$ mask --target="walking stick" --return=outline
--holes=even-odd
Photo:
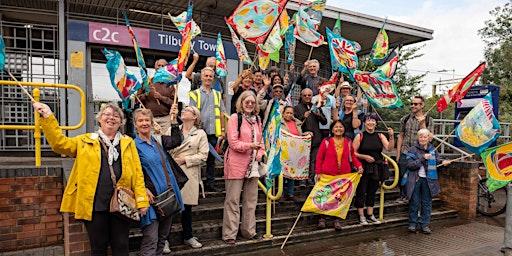
[[[281,251],[284,247],[291,234],[296,226],[296,225],[298,222],[302,214],[302,212],[300,212],[296,219],[295,223],[294,224],[290,230],[281,247],[280,246]]]

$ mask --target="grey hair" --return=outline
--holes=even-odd
[[[115,102],[109,102],[101,107],[100,111],[97,113],[95,117],[98,124],[99,126],[99,122],[101,118],[101,117],[106,109],[110,108],[120,116],[121,120],[121,125],[124,125],[126,122],[123,111],[122,110]]]
[[[309,62],[311,63],[309,64],[314,63],[316,63],[319,67],[320,65],[320,64],[318,60],[316,59],[311,59]]]
[[[420,129],[417,134],[418,136],[418,137],[422,135],[423,135],[429,136],[430,135],[430,131],[428,129],[424,128],[422,129]]]
[[[201,71],[201,77],[203,75],[205,71],[211,71],[215,76],[215,72],[212,68],[208,67],[204,67]]]

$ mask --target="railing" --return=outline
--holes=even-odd
[[[77,90],[81,96],[81,118],[80,122],[76,125],[72,126],[61,126],[60,128],[64,130],[75,130],[81,127],[85,123],[86,113],[85,107],[86,103],[85,94],[78,86],[65,84],[50,84],[30,82],[19,82],[21,85],[35,87],[33,91],[33,96],[35,101],[40,101],[40,87],[45,87],[64,88]],[[34,130],[35,150],[35,166],[41,166],[41,136],[40,117],[38,113],[34,110],[34,125],[0,125],[0,129],[15,130]],[[10,85],[14,86],[18,86],[18,83],[13,81],[0,81],[0,84]]]
[[[396,187],[400,181],[399,180],[399,169],[396,162],[393,159],[386,155],[382,153],[383,157],[388,160],[388,164],[389,163],[393,166],[394,170],[394,180],[392,184],[388,186],[383,181],[381,185],[380,197],[379,218],[379,220],[383,221],[384,205],[384,189],[390,190]]]

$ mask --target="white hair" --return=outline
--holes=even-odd
[[[424,128],[422,129],[420,129],[417,134],[418,136],[418,137],[423,135],[424,136],[428,136],[430,135],[430,131],[428,129]]]

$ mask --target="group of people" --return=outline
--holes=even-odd
[[[120,128],[125,122],[123,111],[115,104],[106,104],[96,116],[99,126],[98,131],[71,138],[63,135],[55,116],[46,104],[33,102],[34,109],[41,115],[41,123],[48,142],[56,153],[77,157],[63,196],[61,211],[74,213],[75,219],[83,220],[88,233],[93,255],[105,255],[110,245],[113,255],[127,255],[130,223],[109,212],[110,202],[115,186],[123,186],[133,190],[140,215],[143,235],[140,251],[142,255],[161,255],[166,247],[173,216],[161,216],[152,205],[155,197],[169,189],[173,190],[181,207],[184,242],[194,248],[203,246],[192,233],[192,206],[197,205],[201,187],[208,192],[215,192],[215,158],[208,148],[214,148],[222,136],[229,144],[224,154],[225,197],[221,240],[228,244],[236,244],[238,230],[245,239],[257,240],[262,237],[257,234],[255,212],[258,196],[258,179],[251,175],[265,159],[262,135],[275,102],[279,103],[282,119],[282,129],[296,136],[311,135],[310,168],[309,177],[303,185],[315,185],[315,175],[342,175],[353,171],[363,174],[354,199],[361,224],[379,223],[373,214],[375,195],[384,163],[382,149],[390,150],[394,149],[394,131],[389,128],[386,135],[375,132],[379,117],[374,113],[361,114],[360,104],[351,93],[352,86],[346,81],[339,84],[333,95],[319,98],[318,89],[326,79],[319,77],[319,61],[308,60],[295,80],[295,74],[289,73],[282,78],[275,66],[268,72],[243,70],[236,81],[229,83],[234,92],[229,121],[225,122],[226,106],[222,87],[224,82],[215,75],[214,62],[210,57],[200,73],[191,72],[199,57],[194,55],[194,61],[185,75],[192,80],[189,103],[179,107],[173,103],[173,88],[160,83],[152,83],[149,93],[139,93],[139,100],[146,106],[133,111],[133,124],[137,132],[134,139],[120,133]],[[429,225],[432,196],[439,193],[435,166],[441,161],[429,141],[433,125],[432,118],[423,115],[424,99],[418,96],[413,99],[411,105],[412,113],[402,118],[397,144],[401,178],[407,173],[406,187],[401,189],[401,196],[409,200],[409,231],[416,231],[418,224],[424,233],[430,233]],[[286,178],[282,201],[288,200],[301,201],[294,194],[294,180]],[[287,93],[301,95],[291,99],[298,102],[292,106],[286,106],[284,98]],[[206,162],[206,178],[204,186],[201,176],[201,165]],[[317,227],[326,228],[326,217],[321,216]],[[334,220],[334,229],[341,230],[340,221]],[[155,65],[165,66],[166,60],[159,60]],[[179,176],[180,172],[186,173],[186,182]],[[240,224],[240,200],[242,196],[242,215]],[[421,216],[418,221],[418,206],[421,205]],[[359,130],[364,124],[364,133]]]

